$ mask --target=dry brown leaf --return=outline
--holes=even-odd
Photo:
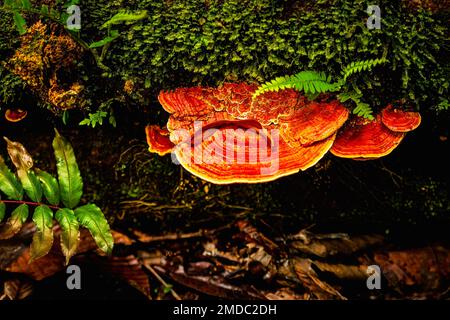
[[[4,283],[4,292],[5,296],[11,300],[21,300],[25,299],[30,296],[33,292],[33,285],[28,281],[24,281],[16,279],[14,280],[9,280]]]
[[[399,251],[394,251],[378,253],[374,254],[374,262],[380,266],[384,276],[393,287],[403,288],[412,287],[420,288],[426,291],[439,289],[447,280],[448,283],[450,272],[450,250],[442,246],[429,247]]]
[[[238,286],[231,284],[223,277],[219,275],[207,276],[192,276],[187,274],[184,270],[183,266],[179,266],[175,271],[170,271],[160,266],[155,266],[156,270],[166,275],[176,282],[186,287],[190,288],[207,295],[226,299],[261,300],[261,299],[265,300],[265,296],[251,287],[246,285]]]
[[[150,284],[149,279],[147,275],[142,268],[141,264],[138,260],[134,255],[131,255],[123,257],[111,257],[107,259],[103,259],[99,257],[95,257],[96,264],[100,266],[100,267],[104,273],[108,273],[115,277],[122,279],[135,288],[142,292],[146,297],[150,298]]]
[[[59,241],[54,241],[53,247],[47,255],[30,263],[31,260],[29,248],[24,249],[21,254],[11,263],[5,269],[6,271],[26,274],[33,279],[38,281],[51,276],[65,269],[65,259],[60,249]],[[87,229],[82,229],[80,232],[80,242],[77,250],[77,254],[81,254],[98,249],[95,242]],[[112,230],[113,237],[116,244],[131,244],[132,240],[120,233]],[[54,232],[55,236],[59,236],[61,230],[58,226],[54,226]]]
[[[341,255],[347,256],[366,248],[369,247],[381,244],[384,238],[379,235],[363,235],[359,236],[354,236],[347,238],[331,238],[327,239],[322,237],[320,238],[311,238],[307,241],[295,241],[291,242],[291,246],[297,250],[308,254],[312,254],[321,257],[325,257]]]

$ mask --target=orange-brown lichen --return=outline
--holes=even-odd
[[[6,66],[10,71],[18,76],[38,95],[41,100],[50,104],[54,110],[63,110],[75,107],[82,108],[86,103],[81,94],[83,90],[83,86],[79,83],[65,83],[66,79],[61,76],[60,72],[67,72],[74,66],[76,62],[81,56],[82,50],[72,38],[66,34],[55,24],[46,25],[39,21],[28,28],[27,33],[21,37],[21,45],[9,60]]]

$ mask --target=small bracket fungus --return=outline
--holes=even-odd
[[[158,155],[163,156],[171,152],[174,146],[174,145],[170,140],[169,135],[169,131],[166,129],[162,129],[156,125],[148,126],[147,125],[146,130],[147,142],[149,146],[149,151],[153,153],[157,153]]]
[[[400,132],[408,132],[414,130],[419,127],[421,121],[421,117],[418,112],[414,112],[406,111],[396,108],[391,105],[382,110],[381,115],[383,124],[393,131]]]
[[[376,159],[387,155],[393,151],[399,144],[405,136],[405,133],[395,132],[383,125],[380,115],[375,120],[371,121],[359,118],[356,118],[351,121],[340,131],[332,148],[331,149],[331,153],[338,157],[355,159],[359,160],[364,159]]]
[[[5,119],[10,122],[18,122],[26,118],[27,114],[27,112],[26,110],[18,109],[7,109],[5,113]]]

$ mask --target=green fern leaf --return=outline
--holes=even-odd
[[[57,179],[50,174],[44,171],[37,169],[36,168],[36,173],[37,177],[41,183],[42,187],[43,193],[47,200],[51,205],[58,205],[60,200],[60,194],[59,187]]]
[[[311,94],[335,91],[339,88],[336,84],[330,82],[330,78],[323,73],[312,71],[303,71],[295,75],[289,76],[279,77],[260,86],[253,95],[253,99],[264,93],[269,92],[277,92],[280,90],[289,89],[293,89],[307,93]]]
[[[50,250],[53,244],[53,213],[51,209],[45,205],[41,205],[36,208],[33,215],[33,221],[37,228],[37,232],[33,236],[32,243],[30,249],[31,261],[37,259],[46,255]]]
[[[0,190],[5,193],[8,198],[12,200],[23,200],[23,187],[19,182],[17,178],[10,170],[6,165],[3,158],[0,155]]]
[[[65,208],[66,209],[61,209],[56,212],[55,217],[62,229],[61,238],[61,248],[63,253],[66,258],[66,263],[67,265],[71,257],[75,254],[78,247],[80,233],[79,232],[79,225],[74,213],[72,210]]]
[[[57,166],[58,178],[60,189],[60,193],[62,201],[66,207],[71,209],[78,205],[82,195],[83,184],[81,176],[73,149],[69,142],[55,130],[56,134],[52,144],[54,149],[55,157],[57,161]]]
[[[342,72],[344,83],[347,79],[347,78],[356,73],[362,72],[363,70],[365,71],[369,71],[376,66],[387,62],[387,59],[383,58],[378,58],[380,59],[373,59],[354,62],[351,63],[344,68]]]
[[[109,226],[100,208],[93,204],[89,204],[75,209],[75,214],[80,224],[89,230],[93,237],[98,247],[104,252],[108,254],[111,254],[113,248],[114,242]]]
[[[33,171],[27,171],[20,169],[17,172],[17,176],[18,176],[27,195],[32,201],[37,202],[41,202],[42,198],[42,188],[40,183],[38,179]]]
[[[119,24],[125,22],[135,22],[143,19],[147,17],[148,14],[146,10],[144,10],[134,13],[124,12],[120,12],[115,15],[101,26],[100,29],[104,29],[109,27],[113,25]]]
[[[19,232],[23,225],[27,219],[29,214],[29,210],[28,205],[22,204],[12,211],[10,218],[6,221],[8,222],[0,228],[0,240],[9,239]]]

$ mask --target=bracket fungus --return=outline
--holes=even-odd
[[[381,111],[381,115],[383,124],[393,131],[400,132],[408,132],[416,129],[420,125],[421,121],[421,115],[417,112],[405,111],[398,108],[394,108],[394,106],[390,105]]]
[[[377,116],[375,120],[370,121],[362,118],[356,118],[346,124],[342,131],[340,131],[332,148],[331,149],[331,153],[338,157],[347,158],[351,158],[356,160],[367,159],[376,159],[387,155],[393,151],[399,144],[406,134],[399,132],[395,132],[386,127],[382,122],[380,116]]]
[[[26,118],[27,114],[27,112],[26,110],[18,109],[7,109],[5,113],[5,119],[10,122],[18,122]]]
[[[198,177],[216,184],[245,183],[255,183],[271,181],[312,167],[330,151],[336,156],[358,160],[371,160],[387,155],[402,141],[406,131],[412,130],[420,124],[420,115],[392,110],[389,105],[373,122],[355,116],[348,122],[349,111],[337,100],[321,94],[315,101],[310,101],[299,92],[291,89],[264,93],[253,100],[252,97],[258,86],[244,83],[227,83],[218,88],[199,87],[187,88],[180,88],[170,92],[161,92],[158,98],[163,107],[170,115],[166,129],[151,125],[146,128],[149,151],[164,155],[171,152],[185,169]]]
[[[152,125],[146,127],[147,142],[149,146],[149,151],[153,153],[157,153],[158,155],[163,156],[171,152],[174,146],[174,145],[170,140],[169,135],[169,131],[156,125]]]

